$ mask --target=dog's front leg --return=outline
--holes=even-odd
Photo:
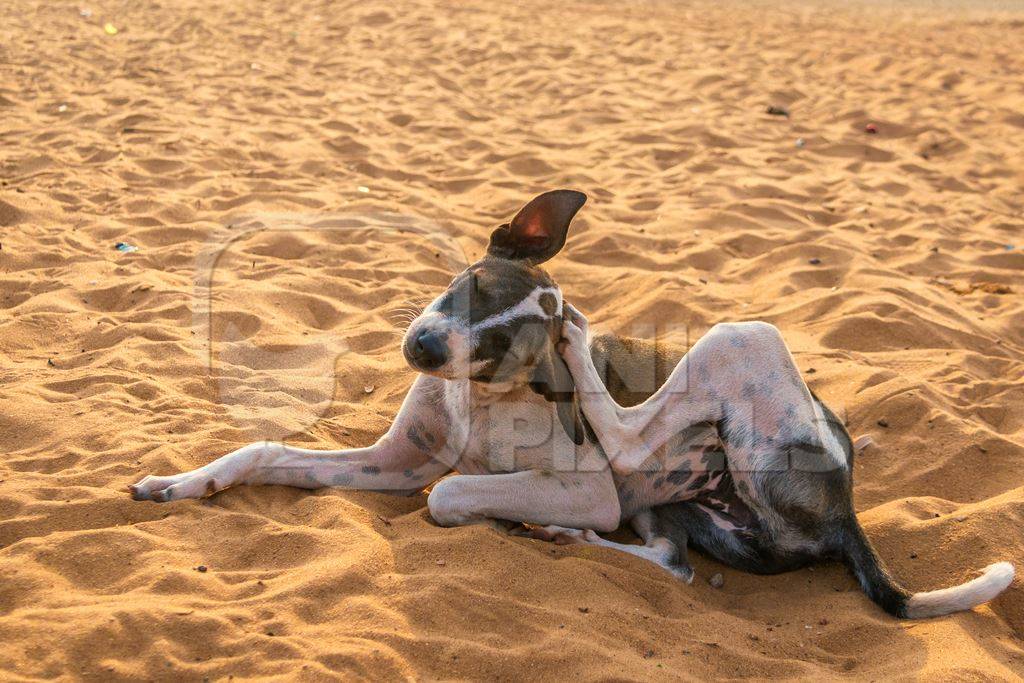
[[[607,455],[613,469],[622,474],[631,473],[674,436],[691,425],[715,422],[724,440],[732,473],[791,467],[791,451],[806,453],[813,460],[801,459],[801,466],[830,469],[837,465],[829,456],[813,461],[824,449],[825,435],[829,430],[778,330],[765,322],[718,323],[691,347],[659,389],[644,402],[632,407],[618,406],[603,385],[587,348],[587,320],[567,304],[562,354],[575,381],[581,406]],[[785,433],[788,444],[778,440]]]
[[[386,436],[371,447],[331,451],[305,449],[268,441],[249,444],[198,469],[169,476],[148,476],[129,488],[134,499],[164,502],[187,498],[199,498],[229,487],[242,484],[283,485],[311,489],[331,486],[387,492],[403,495],[421,490],[449,470],[448,466],[430,459],[412,456],[400,441]]]
[[[428,506],[435,521],[442,526],[454,526],[483,523],[496,519],[540,525],[555,525],[572,528],[611,531],[618,527],[620,520],[620,506],[612,477],[607,469],[601,472],[555,472],[535,470],[493,475],[456,475],[438,482],[428,496]]]
[[[314,450],[265,441],[249,444],[194,470],[167,476],[147,476],[129,488],[134,499],[163,502],[187,498],[198,498],[232,486],[242,484],[285,485],[310,489],[332,486],[406,494],[421,490],[449,471],[455,459],[449,456],[443,425],[436,410],[437,398],[433,380],[421,376],[414,384],[390,430],[372,446],[345,450]]]

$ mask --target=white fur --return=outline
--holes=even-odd
[[[562,295],[558,287],[536,287],[530,294],[517,304],[487,318],[472,326],[474,341],[481,331],[494,326],[504,324],[519,317],[530,316],[550,317],[540,305],[539,299],[545,292],[554,295],[558,303],[558,310],[561,310]]]
[[[983,568],[981,576],[958,586],[933,591],[917,593],[912,596],[906,605],[906,617],[914,619],[935,617],[973,608],[994,598],[1009,586],[1015,575],[1014,567],[1008,562],[998,562]]]

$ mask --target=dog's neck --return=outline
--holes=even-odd
[[[474,406],[485,406],[508,400],[523,400],[522,393],[532,394],[528,384],[528,375],[524,373],[516,373],[518,374],[503,381],[477,382],[470,382],[469,398]]]
[[[544,401],[529,386],[529,373],[524,371],[503,381],[478,382],[465,379],[443,380],[443,391],[446,397],[446,403],[451,407],[459,405],[469,409],[490,406],[501,402],[516,401]]]

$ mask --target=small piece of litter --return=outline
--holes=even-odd
[[[56,365],[52,358],[47,360],[47,365],[51,367],[56,367]]]
[[[62,104],[58,106],[57,111],[61,113],[62,113],[66,112],[68,108],[66,104]]]
[[[713,588],[718,589],[722,588],[724,584],[724,576],[720,573],[715,573],[708,581],[709,585]]]
[[[446,565],[446,561],[443,559],[438,559],[435,563],[439,566],[444,566]]]
[[[369,193],[370,191],[369,187],[363,186],[358,186],[356,191],[363,193]]]
[[[375,389],[375,385],[365,385],[364,388],[364,393],[368,394],[372,393]]]
[[[140,249],[136,246],[128,243],[122,242],[117,242],[114,247],[118,251],[124,253],[130,253],[138,251]]]
[[[84,18],[89,18],[93,15],[91,9],[85,8],[81,8],[79,11],[80,16]]]
[[[200,565],[196,567],[196,570],[201,573],[205,573],[209,570],[208,569],[205,565]]]
[[[1004,244],[1004,249],[1008,251],[1011,251],[1015,249],[1015,245],[1011,244],[1006,244],[1005,246]]]
[[[879,419],[877,422],[878,426],[885,428],[889,428],[889,424],[887,420],[883,419]]]
[[[808,263],[812,265],[818,265],[822,262],[820,258],[815,257],[810,259],[809,259]]]
[[[862,435],[856,439],[853,443],[853,447],[855,451],[859,453],[859,452],[872,445],[874,445],[874,441],[871,435]]]
[[[789,111],[784,107],[772,105],[766,108],[766,113],[770,115],[779,116],[783,116],[788,118],[790,115]]]
[[[865,132],[869,134],[878,134],[878,129],[876,125],[872,123],[868,123],[865,127]]]
[[[795,144],[797,148],[804,148],[806,144],[806,140],[805,139],[801,137],[796,140]]]
[[[105,32],[109,35],[117,35],[118,31],[117,27],[113,24],[108,22],[103,27]]]
[[[580,613],[586,614],[590,611],[589,607],[579,607],[578,609]]]

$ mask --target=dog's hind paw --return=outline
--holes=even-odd
[[[536,526],[529,527],[527,535],[533,538],[550,542],[560,545],[592,543],[599,539],[596,533],[590,530],[573,529],[554,525],[542,526],[544,527]]]
[[[695,573],[692,567],[688,565],[670,565],[665,567],[674,577],[688,584],[692,584],[695,574]]]

